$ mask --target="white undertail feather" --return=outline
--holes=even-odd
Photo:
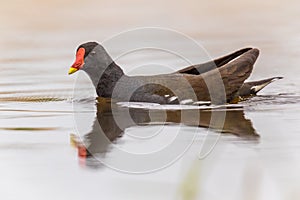
[[[263,89],[265,87],[272,82],[274,82],[276,80],[281,79],[277,77],[269,81],[259,85],[253,86],[252,85],[251,90],[255,92],[256,93]]]

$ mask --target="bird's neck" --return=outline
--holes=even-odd
[[[99,96],[107,98],[111,98],[113,90],[118,81],[121,77],[125,75],[123,71],[115,62],[111,62],[107,67],[103,68],[103,66],[101,67],[93,68],[92,70],[86,71],[90,77],[96,90],[98,96]]]

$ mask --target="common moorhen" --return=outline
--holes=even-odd
[[[126,101],[149,102],[164,104],[173,103],[179,103],[183,100],[188,99],[195,101],[210,101],[214,104],[223,104],[230,101],[239,96],[247,96],[255,94],[272,81],[282,77],[276,77],[259,81],[244,83],[251,73],[255,62],[259,54],[259,50],[254,48],[245,48],[228,55],[206,63],[190,66],[170,74],[166,74],[147,76],[127,76],[123,71],[112,59],[103,47],[96,42],[87,42],[78,47],[76,53],[76,59],[69,71],[69,75],[79,70],[83,70],[88,74],[96,89],[98,97],[111,98],[121,101]]]

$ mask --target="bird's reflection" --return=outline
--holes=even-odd
[[[85,158],[91,158],[99,155],[103,156],[113,148],[112,143],[117,142],[119,137],[121,137],[127,128],[137,126],[150,126],[154,124],[166,125],[173,124],[207,128],[209,127],[213,130],[223,133],[229,133],[245,139],[258,140],[259,136],[254,129],[250,120],[245,118],[244,113],[242,109],[219,109],[215,110],[209,109],[203,110],[197,109],[175,110],[162,110],[135,108],[125,108],[120,106],[108,99],[99,98],[97,104],[97,113],[91,131],[85,134],[83,143],[84,151],[82,154]],[[215,122],[221,121],[220,125]]]

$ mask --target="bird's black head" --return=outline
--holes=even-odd
[[[80,48],[84,48],[85,50],[84,58],[86,58],[93,49],[98,45],[100,45],[96,42],[89,42],[82,44],[77,48],[76,53],[77,53]]]
[[[95,52],[97,48],[98,50],[98,56],[102,54],[101,50],[102,51],[105,52],[104,48],[99,44],[96,42],[87,42],[82,44],[77,48],[76,53],[76,59],[74,63],[71,67],[69,71],[69,74],[72,74],[81,69],[84,67],[86,60],[86,59],[93,51],[95,55]]]
[[[89,76],[93,83],[95,87],[97,87],[100,79],[101,78],[103,74],[112,74],[112,78],[107,80],[111,82],[111,80],[116,79],[117,75],[122,76],[123,75],[123,71],[119,68],[119,66],[114,63],[113,60],[108,53],[104,48],[104,47],[96,42],[88,42],[83,44],[82,44],[77,48],[76,53],[76,59],[74,63],[69,70],[69,74],[72,74],[80,70],[83,70]]]

